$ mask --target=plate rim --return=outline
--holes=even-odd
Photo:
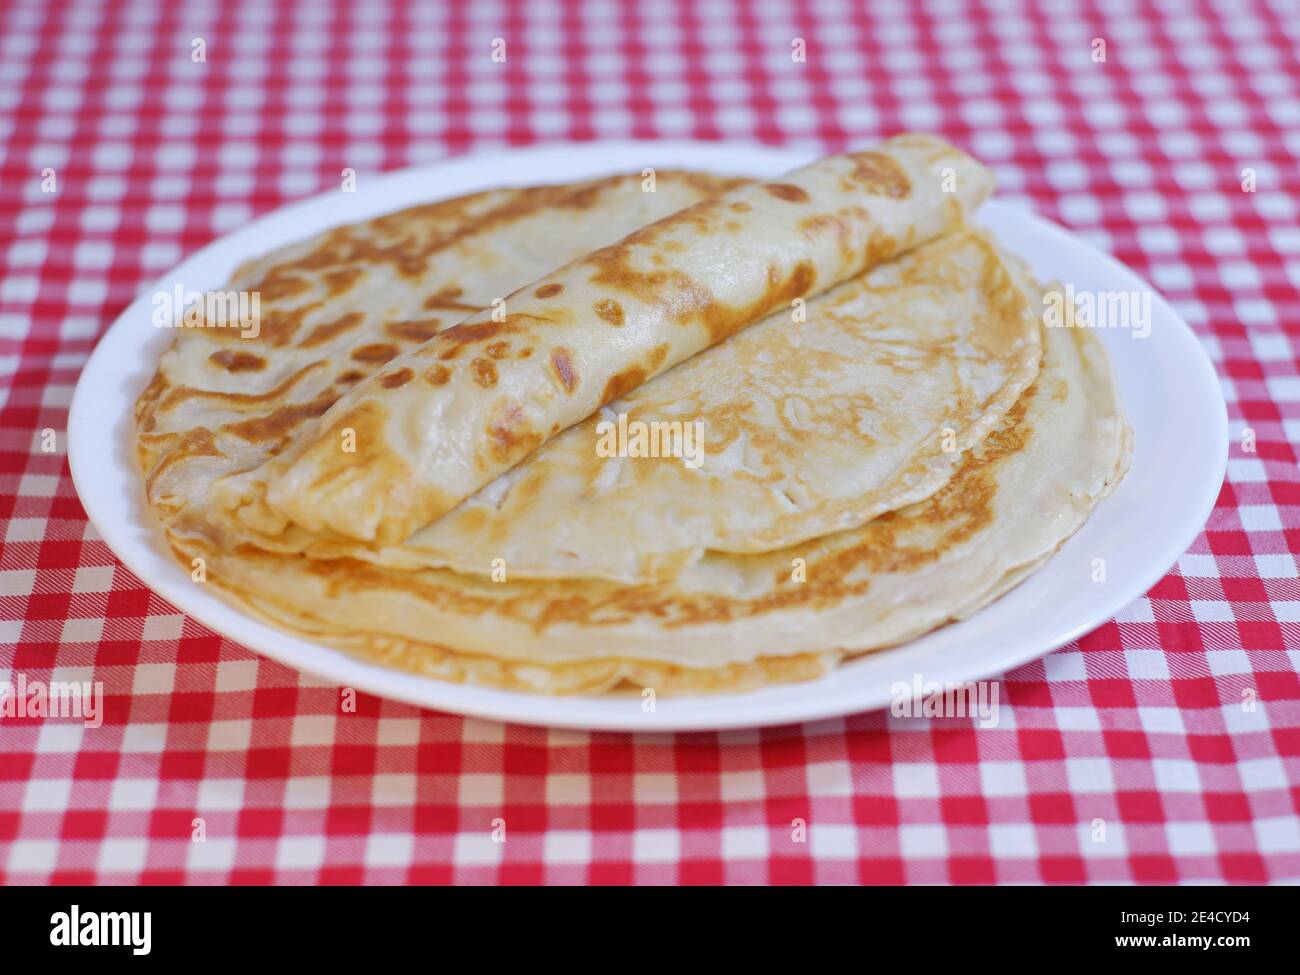
[[[638,155],[645,164],[764,174],[795,166],[817,155],[814,149],[723,142],[623,140],[608,142],[552,143],[458,155],[369,177],[365,186],[393,192],[432,173],[461,177],[458,185],[393,203],[378,191],[366,202],[354,201],[342,211],[323,204],[337,201],[340,190],[327,190],[276,208],[237,229],[222,233],[144,286],[100,336],[79,375],[68,411],[67,452],[72,481],[90,523],[115,557],[146,586],[181,612],[235,643],[297,671],[413,705],[472,717],[538,727],[647,734],[743,729],[805,723],[879,710],[888,704],[877,700],[845,701],[845,690],[820,701],[816,689],[855,663],[848,661],[829,675],[810,681],[729,694],[661,698],[650,716],[628,702],[620,714],[583,715],[584,708],[603,712],[618,699],[607,696],[552,696],[448,682],[376,664],[263,623],[210,592],[196,590],[175,558],[167,562],[178,579],[157,578],[148,557],[160,555],[155,544],[138,553],[127,532],[135,526],[109,518],[82,456],[91,402],[112,351],[122,344],[137,348],[162,339],[124,338],[152,294],[191,268],[219,260],[235,241],[270,238],[258,254],[331,227],[402,207],[494,186],[539,182],[535,177],[512,184],[496,175],[480,178],[475,165],[490,160],[489,172],[504,162],[545,164],[551,156],[563,171],[545,173],[546,182],[624,171],[613,160]],[[1228,460],[1228,412],[1217,373],[1200,338],[1157,289],[1100,247],[1035,213],[1020,201],[992,200],[980,212],[1022,221],[1065,246],[1085,249],[1105,275],[1135,280],[1152,293],[1157,314],[1173,322],[1197,369],[1196,389],[1213,389],[1213,433],[1223,448],[1215,455],[1215,468],[1198,487],[1193,526],[1164,541],[1153,567],[1122,587],[1107,614],[1033,643],[1035,650],[990,655],[982,664],[962,670],[962,681],[985,679],[1041,657],[1101,625],[1163,578],[1204,528],[1221,491]],[[141,475],[133,463],[126,467],[133,514],[144,507]],[[114,436],[98,438],[112,444],[123,423],[132,428],[129,415],[111,419]],[[909,643],[859,657],[901,653]],[[794,700],[763,702],[774,691]],[[304,217],[318,229],[293,229]],[[152,374],[157,358],[150,358],[141,368]],[[264,234],[270,225],[283,225],[279,233]],[[155,522],[144,527],[158,536]],[[117,460],[118,447],[107,447]]]

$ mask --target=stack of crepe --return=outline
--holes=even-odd
[[[241,266],[228,287],[261,295],[256,339],[229,328],[182,328],[136,408],[139,460],[169,544],[195,579],[283,629],[430,676],[547,693],[601,692],[623,684],[669,692],[729,691],[819,676],[848,656],[898,644],[979,609],[1036,570],[1081,524],[1126,471],[1130,440],[1106,357],[1091,329],[1042,327],[1045,285],[968,219],[994,183],[984,166],[936,138],[908,134],[866,151],[829,157],[770,183],[679,171],[474,194],[337,229]]]

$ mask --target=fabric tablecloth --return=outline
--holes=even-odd
[[[1035,2],[793,0],[629,3],[474,0],[470,3],[36,2],[4,5],[0,20],[0,460],[0,680],[103,682],[104,722],[0,717],[0,877],[9,883],[260,882],[1300,882],[1300,472],[1300,379],[1295,338],[1300,315],[1300,5],[1293,1]],[[879,712],[811,725],[740,732],[652,736],[558,732],[469,720],[361,695],[355,714],[341,712],[339,690],[260,657],[177,612],[117,562],[86,520],[70,479],[63,438],[71,389],[99,334],[153,277],[216,236],[284,203],[337,185],[343,167],[368,175],[462,153],[559,140],[690,138],[842,149],[907,129],[939,132],[995,167],[1001,189],[1106,249],[1162,290],[1199,334],[1222,379],[1232,434],[1228,478],[1204,533],[1148,595],[1084,638],[1004,676],[1001,722],[985,730],[968,718],[896,719]],[[495,38],[506,41],[506,62],[491,59]]]

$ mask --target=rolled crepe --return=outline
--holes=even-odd
[[[873,150],[828,157],[772,182],[750,184],[689,207],[543,277],[402,355],[341,398],[306,436],[265,466],[265,496],[252,500],[261,531],[272,520],[379,544],[394,544],[451,509],[548,440],[654,376],[797,299],[819,293],[958,226],[993,189],[992,174],[975,160],[932,136],[906,135],[889,140]]]

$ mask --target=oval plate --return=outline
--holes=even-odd
[[[654,712],[644,712],[637,694],[555,698],[443,682],[376,665],[255,621],[191,579],[167,549],[145,500],[135,459],[133,409],[172,333],[150,326],[151,296],[159,289],[220,289],[240,262],[339,224],[354,222],[412,205],[497,186],[569,181],[648,167],[685,168],[758,176],[774,176],[811,160],[808,153],[751,146],[686,143],[618,143],[550,146],[463,158],[365,180],[356,194],[333,191],[273,212],[201,249],[141,294],[105,333],[79,379],[70,410],[68,440],[72,477],[91,521],[115,554],[144,582],[186,614],[268,657],[342,685],[410,703],[480,717],[554,727],[657,732],[748,727],[816,720],[888,706],[896,682],[973,680],[993,676],[1045,654],[1105,622],[1156,583],[1196,537],[1213,507],[1226,469],[1227,413],[1215,372],[1192,330],[1154,289],[1106,254],[1019,206],[991,201],[977,215],[1011,251],[1027,258],[1040,278],[1068,280],[1078,291],[1153,291],[1151,334],[1141,340],[1129,329],[1101,329],[1136,439],[1128,477],[1054,557],[1016,588],[973,616],[902,646],[848,661],[823,679],[739,694],[660,699]],[[1092,583],[1092,559],[1106,559],[1106,582]]]

